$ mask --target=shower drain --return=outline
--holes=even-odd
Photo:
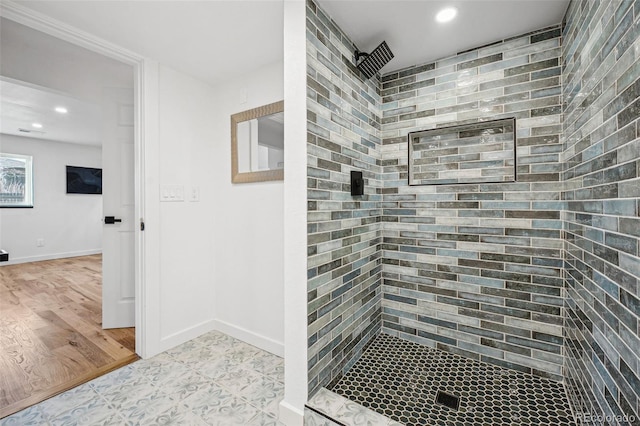
[[[460,397],[444,392],[440,390],[437,393],[435,402],[438,404],[443,405],[454,410],[458,410],[460,405]]]

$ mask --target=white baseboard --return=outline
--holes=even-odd
[[[11,258],[11,253],[9,253],[10,259],[6,262],[0,262],[0,267],[2,266],[34,262],[67,258],[77,257],[90,255],[101,254],[103,249],[94,249],[92,250],[88,250],[73,252],[59,253],[55,253],[43,255],[18,258]]]
[[[279,416],[278,420],[287,426],[302,426],[304,422],[304,411],[297,409],[288,403],[284,400],[279,403]]]
[[[215,325],[215,329],[266,351],[281,357],[284,357],[284,344],[246,329],[221,320],[214,320]]]
[[[214,330],[219,331],[281,357],[284,355],[284,345],[279,342],[226,322],[221,320],[208,320],[194,326],[161,338],[157,352],[146,354],[146,358],[151,357]]]
[[[215,320],[207,320],[196,325],[172,334],[161,338],[159,347],[158,354],[195,338],[210,331],[216,330],[215,324]],[[152,354],[148,354],[147,357],[151,357],[157,354],[156,352]]]

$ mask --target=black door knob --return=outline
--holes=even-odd
[[[113,224],[117,222],[121,222],[123,221],[119,218],[115,218],[114,216],[105,216],[104,221],[105,224]]]

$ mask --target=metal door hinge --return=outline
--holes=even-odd
[[[144,231],[145,229],[145,223],[143,219],[140,219],[140,231]]]

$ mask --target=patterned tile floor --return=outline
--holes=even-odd
[[[138,361],[6,418],[0,420],[0,426],[21,425],[246,425],[282,425],[277,420],[279,403],[284,395],[284,372],[283,359],[219,332],[211,332],[150,359]]]
[[[407,425],[538,425],[575,426],[562,384],[489,364],[478,362],[381,333],[371,344],[356,363],[331,390],[379,413]],[[461,397],[459,411],[435,403],[436,394],[438,390]]]

